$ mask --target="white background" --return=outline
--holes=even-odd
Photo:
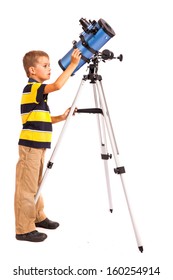
[[[26,268],[34,267],[41,268],[91,268],[98,269],[98,276],[82,276],[82,279],[111,279],[115,276],[107,275],[107,267],[127,266],[160,268],[161,275],[116,276],[117,279],[170,279],[172,260],[172,186],[173,182],[172,169],[173,148],[172,119],[172,94],[173,88],[172,79],[173,51],[172,29],[173,25],[172,12],[172,1],[166,0],[139,1],[135,0],[96,1],[60,1],[48,0],[13,1],[8,0],[0,4],[1,48],[0,70],[1,84],[1,149],[0,172],[0,211],[1,215],[0,230],[1,274],[6,279],[26,279],[26,276],[13,276],[13,270],[19,266]],[[113,171],[115,165],[113,160],[109,161],[112,194],[114,210],[111,215],[109,209],[103,163],[100,159],[100,146],[95,115],[79,114],[72,118],[55,161],[53,168],[50,172],[42,192],[44,196],[46,213],[50,219],[59,221],[61,227],[54,231],[42,230],[48,234],[47,240],[39,244],[20,242],[15,239],[14,214],[13,205],[15,182],[15,168],[18,157],[18,139],[21,127],[20,112],[20,101],[22,90],[27,81],[22,64],[23,55],[29,50],[40,49],[49,53],[52,71],[51,82],[62,73],[57,61],[71,49],[73,40],[79,41],[79,35],[82,31],[79,21],[81,17],[98,21],[101,17],[108,22],[117,34],[102,49],[109,48],[116,56],[122,53],[124,57],[123,63],[116,60],[99,63],[99,73],[103,78],[103,85],[116,138],[120,153],[120,159],[126,170],[125,181],[132,212],[144,247],[142,255],[138,249],[120,179]],[[58,115],[64,112],[72,103],[84,74],[88,73],[86,63],[67,83],[59,92],[53,93],[48,97],[52,115]],[[77,108],[93,107],[92,86],[86,82],[78,103]],[[52,150],[47,150],[46,161],[49,159],[63,124],[56,124],[54,128]],[[50,276],[31,276],[35,279],[56,279]],[[79,279],[79,275],[72,278]]]

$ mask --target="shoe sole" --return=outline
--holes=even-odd
[[[47,237],[46,233],[44,237],[43,235],[43,237],[39,239],[39,238],[34,240],[34,238],[32,239],[26,237],[25,239],[23,236],[23,238],[16,236],[16,239],[20,241],[24,241],[35,242],[40,242],[44,241]]]

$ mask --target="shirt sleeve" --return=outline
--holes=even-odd
[[[40,84],[40,86],[37,90],[36,101],[39,103],[45,99],[45,96],[48,94],[44,94],[44,89],[46,85],[47,84]]]

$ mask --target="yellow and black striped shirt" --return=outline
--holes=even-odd
[[[23,127],[21,132],[19,141],[19,145],[22,145],[35,148],[50,148],[51,144],[52,130],[52,124],[51,120],[50,111],[47,102],[48,96],[47,94],[43,94],[45,85],[38,82],[32,79],[29,79],[28,83],[25,87],[23,91],[21,102],[21,113],[22,123]]]

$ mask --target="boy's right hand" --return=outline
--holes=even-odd
[[[81,58],[81,53],[79,49],[77,48],[75,48],[72,53],[71,56],[71,63],[76,65],[77,66]]]

